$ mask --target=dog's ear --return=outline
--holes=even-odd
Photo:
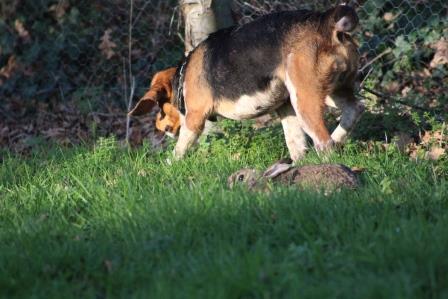
[[[151,90],[150,90],[141,98],[135,106],[128,114],[128,115],[133,116],[139,116],[151,112],[158,103],[157,94]]]
[[[128,114],[131,116],[136,116],[148,113],[152,111],[157,104],[161,109],[165,102],[169,102],[172,95],[172,80],[174,76],[176,71],[175,67],[167,69],[155,73],[151,82],[149,90],[146,93],[139,101],[136,105]]]

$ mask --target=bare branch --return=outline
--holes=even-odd
[[[129,24],[128,41],[128,73],[129,71],[128,77],[130,81],[130,93],[128,98],[127,99],[127,111],[130,111],[132,107],[132,100],[134,95],[135,87],[135,79],[132,73],[132,41],[133,23],[133,19],[134,1],[132,0],[130,2]],[[127,115],[126,120],[126,142],[129,146],[130,132],[130,117],[131,116]]]
[[[384,94],[375,90],[366,87],[362,87],[362,89],[384,100],[391,100],[401,105],[408,106],[408,107],[423,111],[431,111],[430,109],[426,109],[426,108],[410,104],[396,98],[390,95]]]
[[[392,52],[392,49],[390,48],[388,48],[381,53],[366,63],[359,71],[360,72],[362,72],[368,67],[384,56]]]

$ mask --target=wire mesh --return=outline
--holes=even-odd
[[[70,100],[103,103],[117,102],[125,104],[132,88],[131,77],[135,80],[135,97],[140,96],[148,85],[152,74],[157,70],[176,65],[183,55],[182,34],[182,24],[176,0],[121,0],[113,1],[103,0],[57,1],[47,0],[31,1],[5,0],[0,5],[0,97],[11,98],[62,101]],[[433,44],[447,38],[447,5],[445,0],[366,0],[358,9],[361,22],[359,37],[361,45],[363,71],[377,66],[376,77],[391,76],[387,71],[405,63],[428,66],[435,52]],[[237,23],[244,24],[263,14],[279,10],[305,8],[323,10],[338,1],[276,0],[233,0],[233,14]],[[380,78],[375,83],[382,83]]]

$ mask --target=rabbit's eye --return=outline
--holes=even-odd
[[[237,179],[239,180],[237,181],[243,181],[244,179],[244,175],[240,174],[242,175],[239,175]]]

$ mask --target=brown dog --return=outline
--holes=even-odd
[[[156,127],[160,130],[176,136],[181,124],[179,139],[175,149],[175,156],[180,158],[195,141],[203,130],[207,120],[219,115],[236,120],[252,118],[274,111],[278,113],[281,119],[288,148],[292,159],[297,160],[303,155],[306,149],[305,132],[313,139],[316,149],[323,150],[329,148],[335,143],[343,142],[365,107],[354,97],[355,81],[358,65],[357,45],[349,33],[358,25],[358,17],[353,9],[345,5],[341,5],[321,13],[303,10],[270,14],[244,26],[222,30],[213,34],[196,48],[178,68],[171,68],[157,73],[152,80],[150,89],[129,114],[134,115],[148,113],[157,103],[161,109],[156,119]],[[330,136],[323,120],[324,105],[342,109],[341,123]]]
[[[181,121],[179,138],[175,148],[175,157],[181,158],[202,132],[207,119],[217,115],[236,120],[249,119],[274,111],[278,113],[281,118],[287,145],[292,159],[297,160],[303,155],[306,149],[305,133],[311,137],[317,150],[323,150],[331,148],[333,144],[343,142],[363,111],[363,105],[357,101],[354,94],[359,55],[357,51],[358,46],[350,34],[358,24],[358,16],[352,7],[340,5],[321,13],[307,10],[299,10],[269,14],[243,26],[224,29],[212,34],[194,50],[189,55],[183,65],[179,67],[173,81],[174,102],[184,116]],[[341,123],[330,136],[324,122],[323,114],[325,105],[342,109]]]
[[[173,104],[173,97],[174,95],[172,85],[172,81],[176,71],[176,67],[173,67],[157,72],[154,76],[151,82],[149,89],[136,105],[128,114],[132,116],[138,116],[151,112],[154,107],[159,106],[160,110],[156,116],[156,128],[161,131],[172,137],[176,136],[178,134],[180,126],[180,115],[178,110]]]

